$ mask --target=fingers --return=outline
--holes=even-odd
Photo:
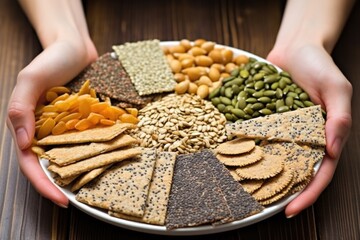
[[[330,182],[334,174],[338,161],[338,160],[330,158],[327,154],[323,160],[323,161],[319,170],[314,178],[302,193],[290,203],[287,206],[285,210],[285,215],[289,218],[294,216],[301,212],[302,210],[307,208],[313,204],[317,199],[321,192],[323,192]]]

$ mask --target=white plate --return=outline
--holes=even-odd
[[[172,230],[167,230],[165,226],[160,226],[126,220],[110,216],[107,212],[98,208],[95,208],[77,201],[75,198],[75,194],[71,192],[68,188],[64,188],[60,187],[54,183],[55,186],[68,197],[70,203],[82,211],[100,220],[111,224],[117,226],[136,231],[154,234],[167,235],[199,235],[217,233],[227,231],[244,227],[258,222],[268,218],[283,210],[287,204],[293,200],[293,199],[301,193],[294,194],[267,207],[259,213],[251,216],[244,219],[225,224],[214,226],[208,225],[193,227],[183,228]],[[264,59],[245,51],[221,45],[217,45],[217,47],[225,47],[231,49],[234,53],[235,57],[237,55],[243,54],[261,61],[268,62]],[[49,179],[54,182],[53,174],[47,170],[48,161],[44,159],[40,159],[40,164]],[[161,42],[161,46],[170,46],[177,45],[179,41],[169,41],[165,42]],[[314,167],[315,172],[317,172],[321,164],[321,160]]]

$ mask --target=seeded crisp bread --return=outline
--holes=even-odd
[[[172,187],[169,200],[168,211],[166,218],[166,226],[168,230],[183,227],[197,226],[209,223],[213,223],[230,217],[230,213],[224,197],[216,179],[212,174],[212,171],[209,165],[205,162],[195,158],[193,154],[187,154],[183,155],[179,155],[176,161]]]
[[[103,142],[86,144],[69,146],[63,147],[56,147],[49,150],[44,153],[41,157],[47,159],[52,162],[60,166],[64,166],[78,161],[84,159],[122,147],[128,146],[134,144],[138,143],[140,142],[136,139],[126,134],[122,134],[111,141]]]
[[[323,117],[320,105],[310,107],[297,109],[298,110],[282,113],[269,115],[248,120],[238,123],[229,124],[226,126],[226,130],[229,135],[234,135],[240,137],[257,138],[273,140],[293,142],[310,144],[322,146],[326,146],[325,131],[325,121]]]
[[[254,149],[247,153],[245,153],[238,155],[228,155],[218,154],[216,155],[217,159],[225,165],[228,166],[245,166],[256,162],[260,160],[261,160],[262,156],[263,155],[262,150],[259,146],[255,146]]]
[[[150,185],[149,194],[147,200],[144,216],[142,218],[138,218],[110,211],[109,214],[113,216],[135,221],[158,225],[164,225],[166,216],[168,203],[172,181],[173,176],[173,172],[176,158],[176,153],[170,152],[160,152],[157,156],[154,172]]]
[[[129,129],[135,129],[136,125],[128,123],[117,123],[111,126],[104,126],[83,130],[85,131],[71,131],[58,135],[50,135],[37,141],[37,145],[54,145],[69,144],[73,144],[93,142],[103,142],[111,140],[125,131]]]
[[[117,103],[114,105],[121,105],[121,107],[135,107],[140,108],[144,106],[152,100],[153,96],[140,96],[137,92],[129,76],[126,72],[120,61],[111,57],[111,53],[106,53],[101,56],[93,63],[85,69],[74,79],[66,85],[73,91],[77,92],[86,80],[90,80],[91,87],[95,89],[100,98],[109,97]]]
[[[130,77],[132,82],[140,96],[173,91],[175,87],[176,83],[169,65],[166,61],[162,48],[160,47],[159,40],[144,40],[146,41],[130,42],[117,46],[113,46],[113,48],[123,66]]]
[[[80,174],[106,165],[122,161],[126,159],[134,157],[141,154],[141,150],[138,146],[137,148],[133,148],[125,149],[115,150],[111,152],[105,153],[92,157],[88,159],[84,160],[68,165],[62,167],[55,164],[49,165],[48,170],[52,172],[57,173],[61,178],[65,178]]]
[[[86,184],[94,179],[104,172],[107,169],[112,165],[111,164],[98,168],[94,169],[89,172],[85,173],[85,174],[78,177],[71,187],[71,191],[74,192],[78,190]]]
[[[239,138],[232,140],[221,144],[217,147],[215,151],[218,153],[226,155],[233,155],[245,153],[250,152],[255,146],[255,141],[251,139],[242,139]]]
[[[80,189],[76,196],[77,200],[92,206],[114,211],[133,216],[140,217],[144,215],[145,206],[151,179],[155,165],[156,159],[156,150],[144,149],[141,156],[133,159],[116,164],[99,177],[90,182]]]

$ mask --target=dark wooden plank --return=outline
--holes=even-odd
[[[360,198],[360,154],[359,150],[360,142],[360,111],[359,107],[360,101],[360,70],[359,66],[360,62],[360,36],[357,29],[360,25],[360,2],[357,1],[352,13],[333,53],[334,60],[352,84],[353,88],[352,113],[353,119],[353,125],[351,134],[342,154],[332,182],[320,197],[314,207],[316,215],[317,229],[318,235],[320,239],[360,239],[360,204],[359,206]]]

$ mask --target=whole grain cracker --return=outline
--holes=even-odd
[[[254,163],[262,159],[263,153],[261,147],[257,146],[256,146],[249,152],[237,155],[228,155],[218,154],[216,155],[217,159],[225,165],[228,166],[245,166]]]
[[[234,179],[236,181],[240,181],[244,179],[245,178],[243,178],[236,173],[236,168],[232,168],[228,167],[226,168],[228,169],[230,174]]]
[[[70,177],[65,178],[61,178],[61,177],[57,175],[54,177],[54,181],[58,186],[65,187],[69,185],[71,183],[77,178],[79,177],[79,175],[75,175]]]
[[[159,40],[155,39],[153,40],[149,40],[127,43],[112,47],[126,71],[130,75],[131,80],[140,96],[173,91],[176,84],[170,67],[167,62],[159,43]]]
[[[172,181],[176,157],[176,153],[170,152],[160,152],[157,156],[154,172],[150,185],[149,193],[146,204],[145,212],[143,217],[139,218],[123,214],[110,211],[109,214],[113,216],[135,221],[158,225],[164,225],[167,211],[168,202]]]
[[[250,194],[251,194],[261,187],[264,182],[264,180],[260,179],[261,180],[245,179],[240,181],[241,186],[245,189],[244,190]]]
[[[278,174],[270,179],[266,179],[260,188],[253,193],[252,194],[253,197],[257,200],[263,200],[271,197],[281,191],[289,185],[293,178],[293,173],[292,169],[291,169],[285,165],[283,170]]]
[[[134,144],[138,143],[140,141],[126,134],[122,134],[112,140],[105,142],[95,142],[88,144],[75,145],[71,146],[59,147],[55,147],[45,152],[41,157],[47,159],[52,162],[60,166],[64,166],[78,161],[84,159],[122,147],[128,146]]]
[[[237,138],[232,140],[221,144],[217,147],[215,151],[218,153],[226,155],[234,155],[241,154],[249,152],[253,149],[255,148],[255,141],[251,139],[247,139]]]
[[[291,190],[294,185],[294,181],[291,181],[283,190],[274,195],[269,198],[262,200],[261,200],[258,202],[264,206],[265,206],[269,205],[278,201],[289,195],[289,194]]]
[[[55,164],[50,165],[48,168],[49,171],[56,173],[62,178],[66,178],[86,172],[90,171],[97,168],[108,165],[113,163],[122,161],[126,159],[134,157],[141,154],[141,149],[137,147],[137,148],[122,149],[98,155],[85,160],[84,160],[68,165],[62,167]]]
[[[71,191],[74,192],[78,190],[86,184],[94,179],[104,172],[107,169],[112,165],[110,164],[99,168],[94,169],[78,177],[71,187]]]
[[[103,142],[111,140],[125,131],[129,129],[135,129],[136,125],[128,123],[117,123],[111,126],[100,126],[95,128],[87,129],[83,131],[76,131],[68,132],[58,135],[50,135],[37,141],[37,145],[53,145],[70,144],[74,144],[92,142]]]
[[[228,124],[226,129],[229,135],[234,135],[239,137],[256,138],[284,141],[303,143],[324,146],[326,145],[325,132],[325,121],[323,117],[320,105],[309,107],[296,109],[298,110],[283,113],[273,114],[248,120],[238,123]]]
[[[76,195],[77,200],[92,206],[123,213],[128,215],[140,217],[143,216],[150,183],[154,168],[156,159],[156,150],[144,149],[141,155],[128,161],[124,161],[115,165],[104,173],[101,176],[82,187]]]
[[[242,177],[243,177],[247,179],[266,179],[274,176],[281,172],[283,169],[285,160],[283,156],[264,154],[262,159],[259,161],[253,164],[242,167],[238,167],[235,172]]]

